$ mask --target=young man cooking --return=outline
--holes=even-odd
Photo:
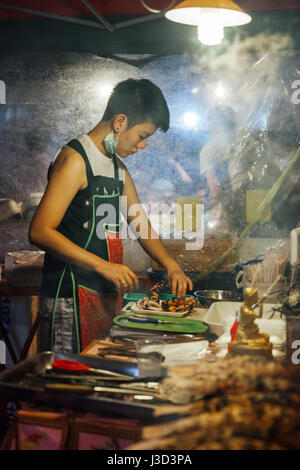
[[[169,110],[161,90],[149,80],[129,79],[120,83],[113,89],[102,119],[88,134],[84,134],[71,141],[57,153],[48,170],[48,185],[32,221],[29,232],[30,242],[45,251],[45,258],[40,300],[41,326],[40,330],[41,350],[79,353],[93,340],[107,333],[111,326],[116,307],[117,292],[127,292],[139,286],[135,273],[122,262],[122,244],[119,234],[119,196],[127,197],[128,213],[132,204],[140,207],[139,224],[148,228],[146,236],[140,236],[138,240],[144,250],[155,260],[167,270],[171,291],[179,296],[185,295],[187,290],[192,288],[192,281],[187,278],[173,258],[169,255],[161,241],[155,233],[140,203],[134,183],[126,167],[117,156],[124,158],[145,148],[147,139],[159,128],[166,132],[169,127]],[[114,208],[115,220],[109,221],[106,216],[108,208]],[[128,224],[134,217],[127,216]]]

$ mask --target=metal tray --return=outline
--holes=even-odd
[[[72,354],[63,354],[46,351],[37,354],[30,358],[1,373],[0,374],[0,397],[12,401],[29,402],[44,406],[59,408],[64,408],[89,412],[99,412],[114,416],[140,419],[144,421],[153,420],[155,405],[136,402],[128,402],[107,397],[92,396],[84,395],[77,393],[52,392],[38,387],[26,385],[23,383],[26,373],[42,373],[57,359],[71,359],[89,366],[126,374],[138,378],[138,368],[136,364],[130,362],[96,358]],[[166,369],[163,369],[162,376],[166,376]]]

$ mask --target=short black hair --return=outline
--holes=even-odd
[[[118,114],[125,114],[128,119],[128,126],[131,127],[137,124],[143,123],[150,120],[156,127],[161,129],[165,132],[168,131],[170,118],[168,105],[160,88],[151,81],[147,79],[136,79],[130,78],[117,84],[111,92],[102,120],[108,121]]]

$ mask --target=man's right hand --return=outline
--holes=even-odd
[[[99,269],[99,273],[108,280],[114,283],[117,289],[126,292],[132,291],[135,288],[139,288],[139,282],[137,277],[133,271],[124,264],[112,263],[108,262],[106,267],[103,271],[103,266],[101,266],[101,272]]]

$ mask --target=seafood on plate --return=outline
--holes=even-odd
[[[171,312],[176,312],[191,311],[197,304],[198,306],[198,301],[192,297],[188,297],[180,298],[176,297],[166,300],[160,300],[158,294],[154,293],[149,297],[145,297],[141,299],[137,302],[137,307],[142,309],[149,310],[161,310]]]

